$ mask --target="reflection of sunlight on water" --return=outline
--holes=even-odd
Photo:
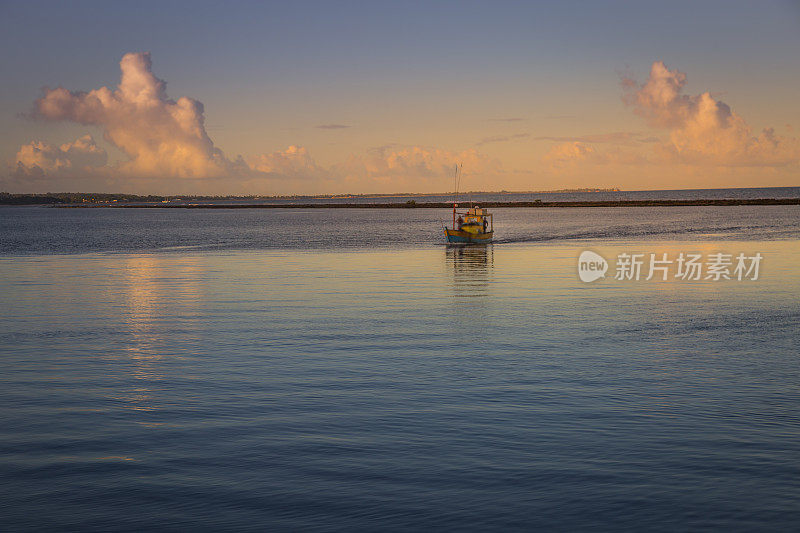
[[[743,289],[760,281],[744,280],[737,280],[734,272],[737,254],[742,253],[749,257],[766,249],[759,241],[735,241],[729,242],[705,241],[672,242],[664,241],[655,241],[644,244],[618,245],[604,254],[610,265],[604,283],[617,284],[629,290],[643,290],[654,293],[663,292],[671,293],[677,290],[689,289],[693,292],[714,295],[726,293],[733,287]],[[616,280],[614,267],[619,253],[642,254],[641,277],[637,280]],[[700,280],[684,279],[676,275],[678,270],[678,259],[680,255],[698,254],[702,264]],[[707,265],[710,256],[718,253],[729,254],[731,263],[728,269],[730,279],[715,280],[706,278],[708,274]],[[656,261],[662,260],[665,254],[668,261],[666,279],[661,271],[654,271],[652,279],[648,279],[650,273],[651,253],[655,256]],[[760,271],[763,277],[763,267],[768,261],[771,266],[786,260],[779,254],[766,253],[766,257],[762,261]],[[773,242],[768,248],[776,248]]]
[[[164,341],[159,338],[154,322],[160,313],[160,308],[163,304],[163,295],[159,294],[160,288],[154,279],[159,271],[158,262],[160,258],[156,256],[128,256],[123,266],[124,286],[127,306],[126,321],[131,341],[125,345],[126,351],[135,359],[147,359],[160,356],[158,352],[159,341]]]
[[[116,398],[126,403],[129,408],[136,411],[148,411],[158,409],[153,403],[153,384],[165,378],[159,361],[168,355],[168,346],[174,343],[176,332],[165,329],[166,325],[180,325],[180,334],[184,341],[187,327],[195,333],[202,293],[199,285],[200,269],[191,259],[156,255],[130,255],[120,267],[122,289],[126,311],[123,315],[123,322],[127,330],[123,348],[136,367],[132,371],[135,387]]]
[[[125,347],[133,357],[151,358],[164,356],[163,349],[167,336],[161,331],[159,322],[167,318],[182,325],[189,325],[199,315],[198,309],[202,296],[199,284],[200,271],[197,265],[184,261],[177,264],[164,264],[165,258],[157,255],[143,256],[128,256],[123,268],[123,280],[127,306],[126,323],[134,341]]]

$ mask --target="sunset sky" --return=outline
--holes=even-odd
[[[800,2],[280,2],[4,2],[0,2],[0,117],[0,190],[15,192],[81,191],[174,194],[286,194],[450,191],[454,164],[463,163],[463,188],[475,190],[531,190],[615,186],[627,190],[800,185]]]

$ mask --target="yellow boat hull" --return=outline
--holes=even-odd
[[[492,242],[493,232],[474,232],[445,228],[445,234],[448,243],[479,243],[483,244]]]

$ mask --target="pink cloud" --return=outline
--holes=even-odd
[[[250,164],[252,169],[263,174],[267,177],[278,179],[304,179],[319,178],[326,175],[326,171],[318,165],[310,155],[307,148],[291,145],[286,150],[263,154],[251,159]]]
[[[643,138],[636,134],[621,132],[604,135],[589,135],[577,137],[546,137],[541,139],[567,142],[553,146],[543,159],[552,169],[562,169],[580,164],[632,166],[649,165],[681,165],[701,168],[706,167],[779,167],[796,164],[800,161],[800,147],[796,139],[777,135],[771,127],[755,135],[745,120],[724,103],[707,92],[696,95],[683,94],[688,80],[686,74],[676,70],[671,70],[660,60],[652,64],[648,79],[641,84],[630,78],[623,79],[624,101],[652,127],[667,130],[668,136],[664,140],[654,137]],[[609,143],[617,145],[604,149],[596,148],[588,143]],[[642,143],[651,147],[643,148]]]
[[[70,143],[66,143],[60,146],[55,146],[45,142],[35,141],[22,146],[17,153],[15,160],[16,164],[15,175],[20,176],[40,177],[45,175],[56,176],[72,176],[94,172],[98,168],[104,166],[107,160],[107,154],[105,150],[97,146],[93,138],[88,134]]]
[[[593,147],[582,142],[576,141],[554,145],[544,157],[544,161],[554,167],[558,167],[578,161],[585,161],[597,154],[597,150]]]
[[[14,162],[16,177],[61,176],[80,169],[87,175],[120,185],[134,178],[153,187],[156,182],[168,187],[170,183],[205,181],[205,187],[224,188],[227,181],[236,180],[230,187],[291,192],[292,188],[310,190],[316,187],[339,190],[341,186],[374,188],[376,184],[409,189],[432,184],[444,185],[456,163],[463,163],[467,174],[499,170],[499,162],[485,157],[473,149],[459,152],[416,146],[377,149],[364,154],[352,154],[345,162],[325,167],[318,165],[306,147],[292,145],[286,149],[261,154],[247,159],[229,159],[216,147],[206,131],[203,103],[185,96],[174,100],[168,97],[166,82],[153,75],[151,58],[148,53],[127,53],[120,62],[120,82],[116,88],[102,87],[89,91],[71,91],[62,87],[45,91],[35,103],[35,116],[46,121],[63,121],[102,128],[104,140],[125,154],[127,159],[113,166],[106,166],[106,152],[88,136],[59,148],[39,141],[21,147]],[[329,124],[320,127],[330,129],[344,126]]]
[[[798,162],[800,151],[796,140],[778,136],[771,127],[754,136],[748,124],[725,103],[716,99],[708,92],[697,95],[688,95],[683,93],[687,80],[687,75],[677,70],[670,70],[662,61],[656,61],[652,65],[648,79],[642,85],[629,78],[623,79],[624,101],[653,126],[668,129],[670,133],[669,141],[658,146],[656,159],[690,164],[728,166],[782,166]]]
[[[127,155],[129,159],[121,163],[115,171],[134,177],[160,177],[193,178],[219,177],[232,173],[236,164],[228,160],[220,150],[215,148],[204,127],[204,110],[201,102],[184,96],[174,100],[167,98],[166,83],[152,74],[150,53],[127,53],[120,62],[121,80],[116,90],[103,87],[88,92],[70,91],[62,87],[46,91],[35,103],[36,116],[55,121],[68,121],[101,127],[106,140]]]
[[[502,171],[499,161],[485,156],[473,148],[459,152],[419,146],[394,147],[389,146],[374,149],[365,155],[352,155],[345,163],[334,166],[334,172],[342,176],[349,181],[371,181],[380,182],[393,181],[403,185],[429,183],[440,183],[444,185],[452,178],[455,165],[462,163],[465,175],[475,174],[494,175]]]

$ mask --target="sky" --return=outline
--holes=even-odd
[[[783,186],[800,186],[800,1],[607,2],[437,1],[357,2],[45,2],[0,0],[0,190],[11,192],[113,192],[167,194],[323,194],[451,191],[455,164],[462,165],[462,189],[515,191],[618,187],[624,190]]]

